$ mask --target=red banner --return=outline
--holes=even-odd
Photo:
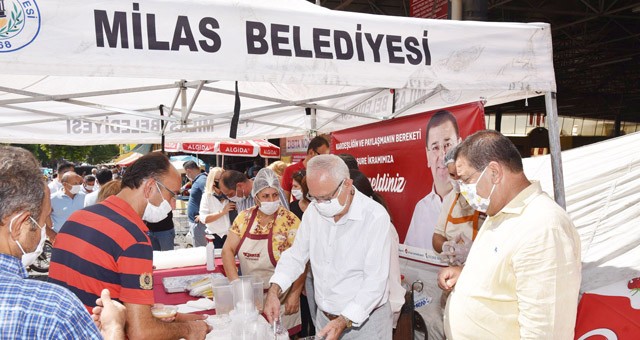
[[[428,167],[426,145],[426,125],[437,110],[344,130],[332,133],[332,154],[346,153],[353,155],[358,161],[360,170],[370,179],[373,189],[383,196],[390,210],[392,220],[399,234],[400,242],[404,243],[414,211],[419,210],[422,203],[416,207],[417,203],[422,202],[432,194],[434,184],[433,175],[437,167]],[[458,125],[459,137],[463,139],[474,132],[485,128],[484,112],[483,105],[479,102],[452,107],[445,109],[453,114]],[[415,228],[431,230],[431,234],[416,240],[408,240],[414,242],[405,242],[411,246],[402,248],[403,256],[425,261],[439,263],[430,245],[434,225],[424,226],[420,224],[429,224],[424,218],[420,218]],[[435,224],[439,211],[426,216]],[[430,129],[435,131],[440,125]],[[436,132],[430,132],[434,137]]]
[[[412,17],[434,19],[448,19],[448,9],[449,5],[447,0],[411,0],[410,5],[410,16]]]

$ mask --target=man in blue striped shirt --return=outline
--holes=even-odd
[[[39,165],[31,153],[23,149],[14,147],[0,146],[0,214],[0,339],[102,339],[101,334],[78,298],[66,289],[53,284],[29,279],[25,267],[34,261],[42,250],[45,236],[45,222],[51,210],[49,192],[46,188],[39,170]]]

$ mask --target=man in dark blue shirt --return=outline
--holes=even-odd
[[[190,231],[193,238],[193,247],[202,246],[206,246],[207,241],[205,235],[206,225],[195,221],[196,216],[199,214],[200,204],[202,196],[205,190],[206,178],[207,180],[206,174],[201,172],[199,167],[195,161],[188,161],[183,164],[187,178],[192,182],[192,184],[189,195],[189,199],[187,209]]]

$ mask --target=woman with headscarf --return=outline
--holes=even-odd
[[[268,288],[269,282],[281,254],[293,244],[300,221],[294,214],[281,205],[279,196],[281,190],[278,178],[271,169],[263,168],[258,173],[254,179],[251,194],[255,201],[256,205],[239,213],[238,217],[234,220],[222,251],[223,267],[230,282],[239,277],[234,257],[238,256],[241,270],[243,275],[250,275],[263,279],[264,289]],[[280,301],[283,306],[280,310],[282,325],[291,331],[300,325],[300,294],[304,285],[304,273],[296,281],[291,288],[280,296]]]
[[[221,249],[225,242],[231,224],[229,214],[229,212],[235,209],[235,203],[229,201],[220,190],[218,182],[224,170],[218,167],[211,169],[205,185],[205,191],[200,203],[199,214],[196,218],[196,222],[204,223],[207,228],[207,234],[214,236],[213,242],[216,249]]]

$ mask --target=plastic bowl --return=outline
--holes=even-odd
[[[159,304],[154,304],[151,310],[153,316],[160,319],[170,318],[174,317],[177,314],[178,306]]]

